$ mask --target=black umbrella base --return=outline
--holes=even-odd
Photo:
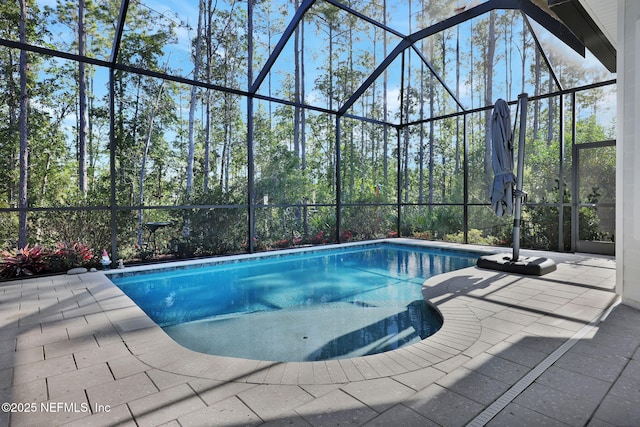
[[[512,256],[507,254],[494,254],[480,257],[477,262],[477,267],[482,268],[506,272],[527,275],[534,275],[541,276],[551,272],[555,271],[557,267],[554,261],[550,259],[541,257],[520,257],[516,262],[512,261]]]

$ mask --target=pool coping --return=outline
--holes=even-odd
[[[396,239],[381,239],[362,241],[347,242],[339,244],[329,244],[313,246],[299,246],[292,248],[261,252],[209,257],[128,266],[123,269],[119,268],[101,271],[106,275],[115,277],[119,276],[124,277],[144,272],[160,272],[164,270],[172,270],[183,269],[194,266],[201,267],[224,264],[232,264],[242,261],[278,258],[310,252],[319,253],[327,251],[345,251],[351,248],[384,244],[400,246],[421,246],[427,249],[435,249],[443,251],[453,251],[471,253],[482,255],[496,253],[495,249],[475,246],[471,248],[462,245],[454,246],[450,243],[394,238]]]
[[[445,362],[465,352],[479,339],[481,331],[480,320],[464,302],[449,296],[456,292],[447,288],[458,286],[449,279],[462,275],[473,275],[475,266],[437,275],[426,280],[423,284],[423,297],[443,315],[443,326],[433,335],[419,342],[383,353],[335,360],[300,362],[274,362],[205,354],[191,350],[177,343],[107,277],[120,271],[94,273],[87,288],[114,326],[131,353],[147,365],[171,373],[214,380],[280,385],[335,384],[394,376],[412,372]],[[395,244],[418,246],[427,248],[458,249],[479,254],[494,253],[496,248],[471,247],[437,242],[424,242],[407,239],[382,239],[365,243],[389,242]],[[246,256],[234,256],[233,259],[257,258],[266,254],[253,254]],[[179,265],[192,265],[203,261],[179,261]],[[279,256],[294,252],[289,250],[266,256]],[[145,267],[133,267],[124,270],[139,271]],[[336,248],[336,245],[326,245],[321,250]],[[366,242],[355,242],[347,246],[362,245]],[[154,268],[172,268],[166,264]]]

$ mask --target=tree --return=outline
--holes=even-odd
[[[484,96],[484,104],[488,106],[493,104],[493,82],[494,64],[497,36],[495,26],[495,12],[491,11],[489,15],[488,31],[487,35],[486,44],[484,47],[484,77],[485,75],[484,87],[485,91]],[[486,110],[485,115],[485,180],[487,196],[489,196],[493,178],[492,167],[492,154],[491,131],[491,118],[492,110]]]
[[[212,117],[212,97],[211,90],[207,88],[205,91],[205,144],[203,175],[203,189],[205,193],[209,190],[209,180],[211,165],[211,141],[212,125],[211,121]],[[212,0],[207,0],[205,18],[205,46],[206,52],[205,59],[205,81],[210,85],[212,81],[212,71],[213,43]]]
[[[3,201],[5,206],[17,205],[19,176],[19,156],[15,141],[19,141],[20,87],[19,82],[20,78],[15,71],[15,66],[19,60],[19,53],[12,49],[5,49],[0,51],[2,55],[2,78],[0,82],[2,89],[0,93],[0,105],[3,109],[3,113],[7,119],[6,126],[2,128],[1,138],[2,140],[0,156],[0,177],[3,183],[2,190],[5,196]]]
[[[189,134],[187,161],[186,184],[186,196],[188,201],[192,189],[195,150],[195,113],[198,101],[197,97],[198,87],[194,85],[191,88],[191,92],[188,124]],[[194,63],[193,78],[198,80],[200,71],[202,54],[202,23],[205,6],[203,0],[199,0],[198,21],[196,35],[194,43],[194,55],[193,53]],[[188,226],[185,225],[185,237],[188,236]]]
[[[79,60],[78,65],[78,75],[79,117],[78,128],[78,178],[79,189],[82,194],[86,196],[87,190],[87,159],[88,119],[87,94],[85,63]],[[78,5],[78,19],[77,23],[78,45],[78,53],[81,57],[86,55],[86,35],[84,19],[85,15],[85,0],[79,0]]]
[[[382,155],[383,159],[383,184],[385,188],[388,187],[389,182],[388,169],[388,151],[389,141],[388,128],[386,125],[383,129],[383,151]],[[388,123],[388,71],[385,69],[383,73],[383,121]],[[385,58],[388,53],[388,36],[386,30],[383,33],[383,54]],[[382,22],[386,25],[387,19],[387,5],[386,0],[383,0],[383,18]]]
[[[156,113],[163,96],[164,86],[164,80],[160,85],[157,96],[154,103],[151,107],[149,114],[149,122],[145,141],[140,170],[139,189],[139,193],[138,204],[142,207],[144,204],[144,186],[146,171],[146,164],[150,146],[152,141],[154,126],[154,122],[156,118]],[[138,215],[138,245],[142,246],[143,230],[143,210],[140,208]]]
[[[134,205],[136,184],[139,180],[140,165],[144,151],[144,138],[140,138],[140,133],[146,135],[146,127],[141,123],[148,123],[147,113],[152,110],[146,108],[146,101],[157,99],[158,88],[153,79],[118,69],[115,73],[115,97],[116,109],[115,128],[117,159],[116,171],[118,202],[129,206]],[[141,68],[158,70],[162,69],[166,72],[172,72],[168,67],[160,65],[164,46],[171,43],[175,38],[173,22],[159,21],[149,10],[136,7],[133,3],[129,9],[127,25],[133,30],[123,34],[119,58],[120,62]]]
[[[29,163],[28,140],[28,114],[29,94],[27,89],[28,71],[28,63],[27,52],[21,49],[19,63],[20,85],[19,129],[20,138],[19,161],[20,166],[19,189],[19,222],[18,247],[23,249],[27,244],[28,233],[27,220],[28,196],[28,179]],[[27,43],[27,0],[20,0],[19,38],[21,43]]]
[[[194,165],[195,155],[195,113],[198,101],[197,97],[198,87],[194,85],[191,88],[191,94],[189,106],[188,131],[188,149],[187,158],[186,181],[186,202],[189,203],[193,184]],[[193,78],[198,79],[201,65],[202,47],[202,23],[205,6],[203,0],[199,0],[198,21],[193,55],[194,63]],[[187,220],[184,225],[183,236],[189,238],[189,221]]]

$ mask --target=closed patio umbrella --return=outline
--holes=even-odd
[[[524,167],[524,156],[526,129],[527,94],[523,93],[518,98],[518,110],[522,111],[518,144],[518,173],[514,176],[514,149],[509,109],[506,101],[499,99],[495,104],[491,124],[493,148],[492,162],[494,177],[491,199],[491,204],[497,216],[514,214],[513,231],[513,253],[511,257],[506,254],[485,255],[479,258],[477,262],[477,267],[522,274],[543,275],[556,270],[555,261],[541,257],[520,257],[520,232],[521,210],[523,199],[526,195],[522,190]]]
[[[492,164],[494,175],[493,185],[491,195],[491,201],[492,207],[497,216],[509,215],[513,214],[513,194],[516,178],[513,171],[514,167],[514,154],[513,139],[511,127],[510,111],[507,102],[502,99],[498,99],[495,104],[491,120],[492,143],[493,147],[492,160]]]

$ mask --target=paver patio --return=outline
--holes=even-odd
[[[175,343],[101,272],[53,276],[0,283],[0,402],[10,403],[9,411],[0,412],[0,425],[16,426],[159,426],[285,425],[318,426],[351,425],[381,426],[534,425],[640,425],[640,311],[616,303],[614,259],[589,255],[551,254],[558,264],[558,270],[543,277],[520,276],[472,267],[427,279],[422,292],[444,315],[445,322],[440,332],[416,344],[383,354],[341,360],[277,363],[198,354]],[[596,321],[615,305],[602,323]]]

